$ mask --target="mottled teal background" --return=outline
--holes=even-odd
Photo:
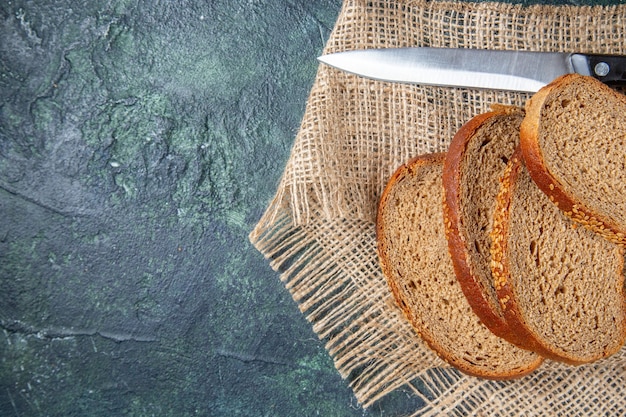
[[[365,411],[359,407],[346,382],[340,378],[325,350],[277,277],[246,238],[274,194],[300,122],[320,54],[340,10],[341,0],[270,0],[160,1],[120,0],[56,1],[1,1],[0,12],[0,416],[377,416],[407,414],[419,407],[419,401],[401,389]]]

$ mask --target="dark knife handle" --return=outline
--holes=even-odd
[[[614,55],[586,54],[572,54],[572,63],[576,72],[586,75],[590,75],[603,82],[608,84],[621,83],[626,83],[626,56]],[[580,62],[584,60],[589,72],[588,74],[584,74],[584,71],[578,69],[576,62],[582,63]]]

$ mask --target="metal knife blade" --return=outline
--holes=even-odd
[[[615,55],[599,55],[575,53],[543,52],[449,48],[414,47],[358,50],[329,54],[318,58],[321,62],[353,74],[379,80],[404,83],[531,92],[535,92],[559,76],[564,74],[576,72],[582,75],[593,76],[606,83],[626,81],[626,57]]]

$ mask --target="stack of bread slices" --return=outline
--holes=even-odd
[[[626,242],[626,97],[591,77],[566,74],[542,89],[526,103],[525,109],[495,105],[489,113],[476,116],[459,130],[446,153],[420,155],[400,167],[391,177],[380,199],[377,223],[378,252],[384,274],[396,300],[415,330],[438,355],[464,373],[491,379],[508,379],[528,374],[539,367],[545,358],[574,365],[597,361],[618,352],[626,341],[626,299],[624,287],[624,246]]]

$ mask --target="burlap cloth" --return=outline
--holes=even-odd
[[[390,175],[399,165],[416,154],[445,150],[455,131],[471,117],[488,110],[491,103],[523,105],[528,94],[394,84],[368,80],[320,65],[297,137],[275,197],[249,239],[268,258],[316,332],[324,340],[338,370],[351,386],[358,400],[365,408],[397,388],[408,387],[427,404],[416,413],[420,415],[549,416],[626,415],[626,350],[596,364],[574,367],[548,362],[530,376],[515,381],[495,382],[466,376],[447,366],[419,340],[394,303],[378,264],[375,239],[375,217],[377,201]],[[379,47],[427,46],[609,53],[626,53],[626,5],[586,7],[580,6],[526,6],[497,3],[419,1],[375,1],[346,0],[324,52]]]

